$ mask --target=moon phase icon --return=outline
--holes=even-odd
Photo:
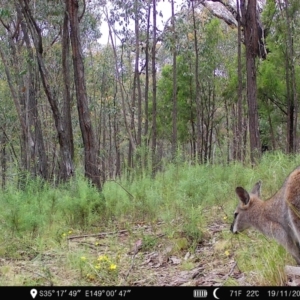
[[[219,299],[217,295],[216,294],[216,293],[219,288],[215,288],[213,292],[213,295],[215,299]]]

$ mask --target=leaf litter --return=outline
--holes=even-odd
[[[126,230],[117,230],[112,232],[95,234],[79,234],[67,238],[64,251],[51,247],[33,257],[23,252],[20,259],[6,258],[0,258],[0,285],[54,285],[58,286],[87,285],[109,285],[109,282],[101,281],[97,279],[86,280],[80,273],[79,267],[65,261],[75,259],[76,253],[84,253],[86,257],[96,257],[100,255],[112,256],[119,252],[120,259],[117,265],[119,271],[115,285],[130,286],[219,286],[226,285],[229,279],[237,285],[247,285],[245,274],[240,271],[233,255],[226,249],[227,245],[222,236],[222,232],[228,231],[228,224],[218,221],[210,224],[207,228],[208,233],[194,249],[179,249],[174,246],[174,241],[163,232],[164,223],[155,224],[156,228],[154,233],[151,225],[136,226],[130,232]],[[300,279],[290,276],[286,285],[296,286],[300,284]],[[160,233],[156,230],[160,225]]]

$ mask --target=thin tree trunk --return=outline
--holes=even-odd
[[[192,99],[191,99],[190,100],[190,120],[192,133],[191,136],[191,159],[194,163],[196,160],[196,134],[195,121],[195,117],[193,103]],[[192,77],[190,77],[189,84],[189,92],[192,98],[193,92],[193,81]],[[189,70],[192,74],[192,63],[190,59],[189,68]]]
[[[120,148],[120,144],[118,132],[118,122],[117,113],[115,112],[114,114],[113,128],[114,130],[114,143],[116,155],[116,161],[115,176],[118,177],[121,175],[121,159]],[[116,108],[117,107],[116,102],[116,94],[115,92],[114,99],[114,106],[115,110],[116,112],[117,111]],[[116,85],[116,93],[117,91],[117,83]]]
[[[157,121],[156,119],[157,115],[157,96],[156,75],[156,49],[157,37],[156,32],[157,28],[156,27],[156,0],[153,0],[153,34],[152,55],[152,174],[156,173],[157,165],[156,151],[157,143]]]
[[[216,99],[215,86],[213,82],[212,94],[211,111],[211,118],[210,116],[211,121],[211,125],[209,131],[208,142],[209,146],[208,153],[209,159],[211,162],[212,158],[212,142],[213,136],[214,120],[215,113],[216,109],[215,110],[216,103]],[[215,74],[214,77],[215,79]]]
[[[268,111],[268,121],[270,129],[270,133],[272,144],[272,150],[276,150],[276,141],[273,127],[272,122],[270,111],[269,109]]]
[[[140,27],[139,20],[139,1],[135,0],[134,6],[135,14],[135,37],[136,41],[135,48],[136,53],[135,58],[134,85],[133,92],[134,100],[137,94],[138,95],[137,104],[137,118],[138,122],[137,139],[137,146],[141,146],[142,128],[142,100],[141,91],[140,76],[139,71],[140,49],[140,34],[139,25]]]
[[[148,129],[149,131],[149,100],[148,102],[149,96],[149,50],[150,30],[150,24],[151,6],[150,2],[148,2],[147,21],[146,45],[145,50],[145,128],[144,134],[145,136],[145,146],[147,147],[149,144]]]
[[[64,102],[63,109],[63,113],[65,121],[65,129],[69,137],[68,141],[71,154],[71,159],[74,160],[74,141],[72,125],[71,106],[71,99],[70,86],[71,82],[70,75],[70,48],[69,25],[69,21],[67,12],[65,12],[64,17],[62,33],[62,64],[63,86],[63,96]]]
[[[199,74],[199,59],[198,42],[197,31],[195,15],[194,3],[192,0],[192,12],[193,22],[194,38],[195,60],[195,73],[196,95],[196,134],[197,154],[197,158],[199,163],[202,163],[202,149],[201,149],[203,144],[202,141],[203,136],[203,132],[201,129],[201,120],[204,120],[201,117],[200,89]]]
[[[231,151],[230,146],[230,136],[229,131],[230,133],[229,126],[229,113],[228,104],[226,98],[225,99],[224,103],[225,105],[226,122],[226,130],[227,134],[226,141],[227,145],[226,158],[227,163],[231,162],[230,161],[230,155]]]
[[[177,67],[176,60],[177,56],[176,45],[176,40],[175,21],[174,4],[174,0],[171,0],[172,23],[172,31],[173,35],[172,42],[173,62],[173,99],[172,120],[172,145],[171,149],[172,155],[172,159],[174,160],[176,156],[177,144]]]
[[[242,106],[243,94],[242,96],[243,88],[242,66],[241,55],[241,24],[240,15],[238,12],[237,16],[238,28],[238,64],[237,68],[238,78],[238,88],[237,95],[238,99],[237,104],[237,124],[236,137],[235,137],[237,142],[236,147],[236,159],[240,161],[242,161],[242,156],[243,134],[244,136],[242,121],[243,123],[243,110]],[[240,8],[239,0],[236,1],[237,8],[237,12],[241,11],[240,10],[239,6]]]
[[[6,144],[5,127],[6,126],[5,123],[4,123],[1,129],[2,129],[1,136],[1,175],[2,181],[1,183],[2,189],[5,189],[6,185],[6,181],[7,165]]]
[[[106,179],[106,163],[105,165],[106,155],[106,134],[107,130],[103,130],[102,135],[102,153],[101,158],[102,168],[101,173],[102,171],[102,178],[104,182]],[[103,111],[101,118],[101,123],[103,128],[107,128],[106,125],[106,110],[105,101],[106,100],[102,99],[101,111]]]
[[[144,101],[145,101],[144,108],[144,150],[148,149],[149,145],[149,138],[150,140],[149,133],[149,66],[150,36],[150,27],[151,7],[151,3],[149,0],[148,4],[147,15],[147,27],[146,36],[145,57],[145,92]],[[145,150],[144,161],[144,168],[146,168],[148,163],[149,155],[150,154],[146,151]]]
[[[233,151],[232,156],[233,160],[235,160],[237,159],[238,147],[238,139],[237,119],[236,106],[233,102],[231,112],[232,110],[231,117],[231,125],[233,136]]]
[[[296,141],[297,139],[297,94],[295,73],[294,60],[294,50],[293,35],[294,33],[292,21],[290,19],[289,9],[291,9],[290,5],[288,0],[285,0],[284,5],[285,16],[286,24],[286,37],[285,35],[286,43],[286,75],[287,97],[287,109],[287,119],[287,137],[288,141],[287,146],[287,153],[295,153],[297,145]],[[283,4],[279,4],[281,9],[281,5]]]
[[[109,140],[109,144],[108,157],[107,161],[108,177],[111,178],[112,178],[114,172],[113,163],[113,154],[112,137],[112,126],[111,113],[109,113],[108,116]]]
[[[130,129],[127,119],[124,90],[123,87],[121,80],[121,77],[118,64],[118,60],[116,48],[113,38],[111,25],[109,19],[107,11],[105,7],[104,12],[108,23],[109,31],[109,35],[111,42],[113,50],[115,62],[116,72],[117,81],[120,87],[121,101],[123,116],[125,127],[130,142],[133,147],[134,151],[136,147],[133,135]]]

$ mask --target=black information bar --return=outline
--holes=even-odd
[[[99,287],[87,287],[51,287],[47,286],[27,287],[0,287],[0,294],[1,299],[15,298],[24,300],[31,299],[92,299],[141,299],[144,297],[166,297],[176,299],[229,299],[285,299],[300,298],[300,287],[225,287],[141,287]]]

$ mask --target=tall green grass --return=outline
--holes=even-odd
[[[2,208],[0,212],[0,227],[11,234],[17,234],[25,232],[35,235],[49,227],[65,227],[86,228],[96,224],[105,226],[115,220],[127,222],[164,220],[169,221],[180,217],[188,223],[193,216],[193,211],[197,212],[199,220],[201,220],[202,208],[217,205],[225,205],[224,209],[230,214],[237,201],[234,190],[237,185],[242,186],[250,190],[257,180],[262,180],[263,185],[262,190],[263,198],[267,198],[274,194],[281,185],[286,177],[300,162],[300,156],[288,156],[281,153],[271,153],[263,156],[260,164],[253,168],[237,163],[225,165],[194,165],[184,162],[176,165],[170,164],[165,167],[165,171],[157,174],[154,179],[150,174],[144,174],[133,181],[124,179],[113,181],[107,181],[104,185],[102,193],[96,190],[83,177],[76,177],[69,182],[56,188],[52,188],[49,184],[38,181],[29,181],[23,190],[16,190],[14,186],[9,186],[2,194],[0,202]]]
[[[193,165],[187,162],[180,162],[166,165],[163,172],[157,173],[155,177],[142,171],[134,180],[124,178],[106,182],[101,193],[83,178],[78,176],[70,181],[55,188],[48,184],[40,181],[28,181],[26,185],[22,190],[18,190],[12,185],[3,190],[0,200],[0,229],[2,233],[0,237],[0,256],[7,257],[18,257],[22,248],[27,247],[32,250],[33,257],[38,249],[43,250],[62,243],[64,236],[71,231],[99,232],[114,228],[128,228],[132,223],[145,222],[154,224],[161,220],[166,226],[165,233],[169,236],[173,236],[179,232],[193,243],[193,248],[201,240],[208,222],[212,222],[218,217],[212,207],[222,207],[224,214],[228,216],[228,224],[232,219],[231,217],[238,201],[234,191],[236,186],[242,186],[250,190],[257,180],[262,180],[263,185],[262,196],[265,200],[278,190],[288,174],[300,163],[300,155],[288,156],[278,152],[264,155],[258,165],[254,167],[246,166],[240,163],[235,163],[220,165]],[[257,257],[253,256],[255,263],[248,259],[252,252],[235,244],[237,259],[243,270],[248,271],[252,268],[263,269],[265,266],[273,275],[279,267],[277,261],[281,259],[285,261],[285,252],[275,247],[271,246],[275,252],[267,256],[269,252],[262,241],[256,251]],[[265,272],[263,277],[274,279],[265,282],[270,284],[281,280]],[[241,238],[239,243],[253,246],[249,240]],[[258,275],[257,280],[262,280]],[[233,238],[229,234],[228,239]]]
[[[121,180],[117,183],[113,181],[107,182],[104,186],[103,192],[106,200],[106,207],[110,213],[122,218],[132,219],[139,218],[160,218],[166,213],[171,212],[174,216],[179,215],[195,207],[206,205],[218,205],[226,202],[232,199],[233,204],[237,201],[234,191],[236,186],[242,186],[250,190],[257,180],[262,180],[263,186],[263,197],[267,198],[277,191],[286,177],[300,162],[300,156],[287,156],[281,153],[272,153],[263,156],[260,164],[253,168],[238,163],[234,163],[226,165],[192,165],[188,163],[183,163],[176,165],[170,164],[166,167],[164,172],[157,174],[154,179],[149,175],[145,175],[133,181]]]

